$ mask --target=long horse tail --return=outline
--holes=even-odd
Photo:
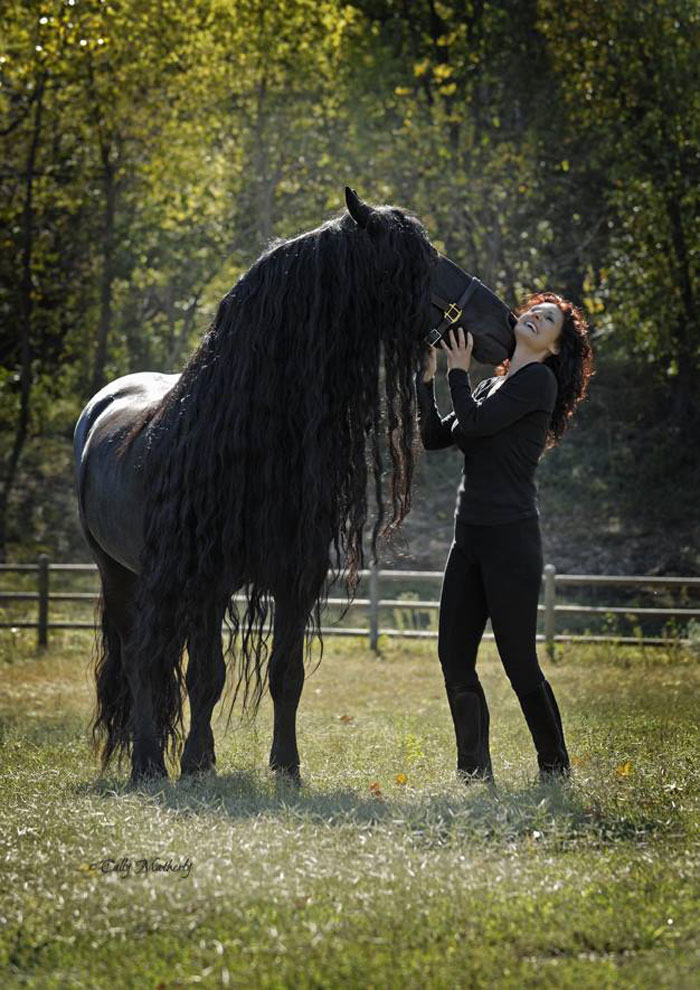
[[[131,718],[132,696],[122,657],[122,638],[102,591],[97,606],[100,629],[96,641],[96,647],[91,663],[94,667],[94,674],[96,686],[96,702],[89,728],[92,738],[93,752],[100,760],[103,773],[115,755],[119,767],[123,759],[131,756]]]
[[[151,640],[143,630],[142,639],[146,645],[150,642],[153,658],[149,669],[156,737],[165,757],[171,761],[174,768],[180,763],[185,741],[184,716],[184,701],[186,690],[184,663],[185,646],[188,640],[189,622],[176,624],[164,643],[157,635]],[[174,601],[167,611],[175,611],[179,605]]]

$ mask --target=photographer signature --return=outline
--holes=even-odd
[[[181,862],[176,862],[171,859],[166,859],[159,857],[132,859],[126,856],[119,859],[106,858],[87,864],[87,870],[100,872],[104,874],[117,873],[122,880],[134,875],[153,873],[178,873],[180,879],[186,879],[190,874],[192,867],[192,861],[188,856]]]

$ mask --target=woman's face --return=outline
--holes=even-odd
[[[560,337],[564,321],[564,315],[559,307],[555,303],[549,302],[541,302],[532,306],[519,317],[514,330],[517,342],[525,345],[530,350],[539,355],[544,355],[548,353],[558,353],[560,345]]]

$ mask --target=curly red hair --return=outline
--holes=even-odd
[[[557,304],[564,317],[560,338],[561,342],[559,353],[546,358],[543,363],[549,366],[555,374],[559,386],[556,403],[553,411],[547,436],[546,447],[550,448],[560,441],[577,406],[586,396],[590,378],[593,373],[593,354],[589,338],[589,328],[582,310],[570,301],[553,292],[543,291],[530,294],[514,311],[518,317],[532,306],[546,302]],[[495,370],[496,375],[505,375],[509,364],[507,360]]]

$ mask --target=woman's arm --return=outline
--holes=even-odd
[[[453,446],[455,442],[452,436],[452,425],[455,420],[455,412],[451,413],[444,419],[440,417],[435,398],[434,389],[434,379],[424,383],[421,373],[416,373],[416,388],[418,403],[418,416],[421,439],[425,450],[441,449]]]
[[[455,416],[454,431],[464,436],[487,436],[495,434],[533,410],[542,409],[551,412],[556,400],[557,381],[552,371],[537,361],[519,370],[511,380],[507,380],[490,396],[477,403],[472,395],[469,373],[461,368],[453,368],[447,373]]]

